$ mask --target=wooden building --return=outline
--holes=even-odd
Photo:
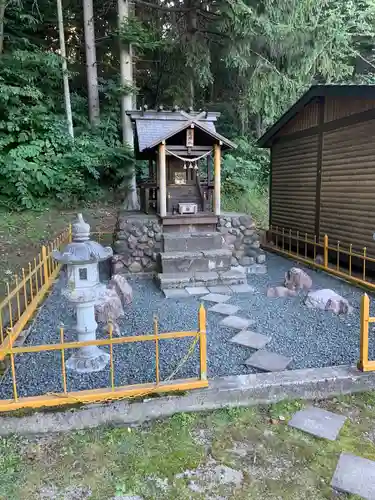
[[[180,223],[184,219],[202,219],[202,223],[216,223],[221,209],[220,185],[221,181],[221,155],[223,150],[235,147],[233,143],[216,132],[215,123],[220,113],[185,111],[180,110],[168,111],[162,110],[154,110],[128,111],[135,128],[135,150],[137,159],[149,161],[149,179],[139,185],[141,208],[145,213],[155,213],[163,219],[163,225],[170,223]],[[212,173],[211,157],[213,157],[214,168]]]
[[[317,237],[321,241],[326,233],[332,245],[339,241],[344,247],[353,244],[353,249],[367,248],[375,255],[375,243],[372,236],[375,230],[375,86],[320,85],[311,87],[258,141],[259,146],[271,149],[270,202],[270,225]]]

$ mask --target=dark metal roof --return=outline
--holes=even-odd
[[[127,113],[135,124],[135,129],[137,136],[138,147],[140,152],[154,148],[163,141],[177,134],[192,125],[198,128],[214,138],[221,141],[226,146],[230,148],[236,148],[235,144],[216,132],[215,124],[214,123],[220,115],[219,113],[201,112],[194,112],[186,113],[182,111],[151,111],[128,111]]]
[[[302,96],[292,107],[288,109],[274,125],[268,129],[266,133],[259,139],[257,143],[259,147],[270,147],[276,134],[280,131],[280,129],[292,119],[308,104],[314,99],[325,96],[354,98],[371,99],[375,99],[375,85],[315,85],[302,95]]]

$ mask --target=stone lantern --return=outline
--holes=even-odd
[[[72,242],[66,245],[61,252],[57,250],[53,252],[53,257],[59,262],[67,265],[67,287],[61,293],[76,307],[76,330],[78,334],[78,341],[87,341],[96,340],[96,334],[97,324],[95,320],[95,305],[102,295],[105,288],[99,281],[99,263],[111,257],[114,253],[110,247],[104,247],[98,243],[90,240],[90,225],[84,221],[82,214],[78,214],[77,220],[72,226]],[[109,361],[109,355],[97,346],[86,346],[75,350],[71,357],[66,361],[66,368],[81,373],[88,373],[102,370]]]

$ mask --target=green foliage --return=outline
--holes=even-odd
[[[131,44],[134,49],[141,53],[146,50],[154,50],[163,46],[165,42],[159,38],[156,29],[151,25],[147,25],[134,16],[130,16],[127,20],[123,22],[120,29],[119,36],[122,42],[127,44]]]
[[[76,121],[79,125],[74,142],[68,134],[61,99],[61,62],[58,55],[33,48],[28,50],[17,49],[0,57],[0,161],[0,182],[3,187],[0,198],[1,203],[14,209],[33,208],[39,207],[47,200],[52,198],[60,201],[69,202],[73,200],[96,198],[103,185],[118,185],[124,180],[133,160],[130,152],[123,148],[119,140],[117,116],[111,111],[104,117],[99,127],[91,132],[85,117],[75,114]],[[79,109],[80,100],[77,99]]]
[[[237,149],[225,155],[223,161],[222,172],[223,192],[230,195],[242,193],[255,188],[262,190],[267,187],[269,172],[269,155],[267,150],[256,147],[255,141],[249,141],[242,137],[233,140],[238,145]]]

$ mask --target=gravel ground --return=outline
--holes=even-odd
[[[347,299],[354,308],[354,312],[348,317],[338,317],[329,312],[308,309],[303,303],[304,296],[292,298],[266,298],[267,287],[281,284],[286,270],[298,264],[270,253],[267,260],[268,274],[249,276],[249,284],[256,289],[254,293],[232,295],[228,303],[238,305],[241,309],[236,315],[257,320],[253,330],[273,337],[266,349],[293,358],[290,369],[348,364],[355,364],[359,356],[359,331],[360,301],[363,291],[337,279],[320,272],[307,269],[313,280],[313,289],[331,288]],[[198,327],[197,314],[200,302],[198,297],[177,300],[166,299],[153,282],[142,279],[132,279],[131,283],[134,295],[134,303],[126,312],[126,316],[120,324],[124,335],[135,335],[151,332],[154,313],[159,316],[160,332],[194,330]],[[254,372],[242,363],[253,353],[251,349],[232,344],[228,341],[237,332],[219,325],[224,316],[208,312],[207,336],[209,377],[244,374]],[[20,397],[62,391],[61,376],[61,354],[57,351],[16,356],[17,387]],[[72,327],[74,323],[73,310],[60,295],[62,283],[58,281],[39,312],[31,328],[27,344],[45,344],[59,342],[58,326],[62,321],[66,328],[66,340],[75,339]],[[155,372],[154,342],[114,346],[115,380],[117,385],[147,382],[153,381]],[[176,367],[191,343],[191,338],[160,342],[160,365],[161,379],[168,377]],[[110,376],[108,368],[101,372],[88,375],[80,375],[68,372],[68,390],[72,391],[109,386]],[[174,378],[197,376],[199,363],[198,352],[195,352]],[[12,384],[8,374],[0,384],[0,398],[12,398]],[[374,345],[370,350],[371,359],[375,359]]]

